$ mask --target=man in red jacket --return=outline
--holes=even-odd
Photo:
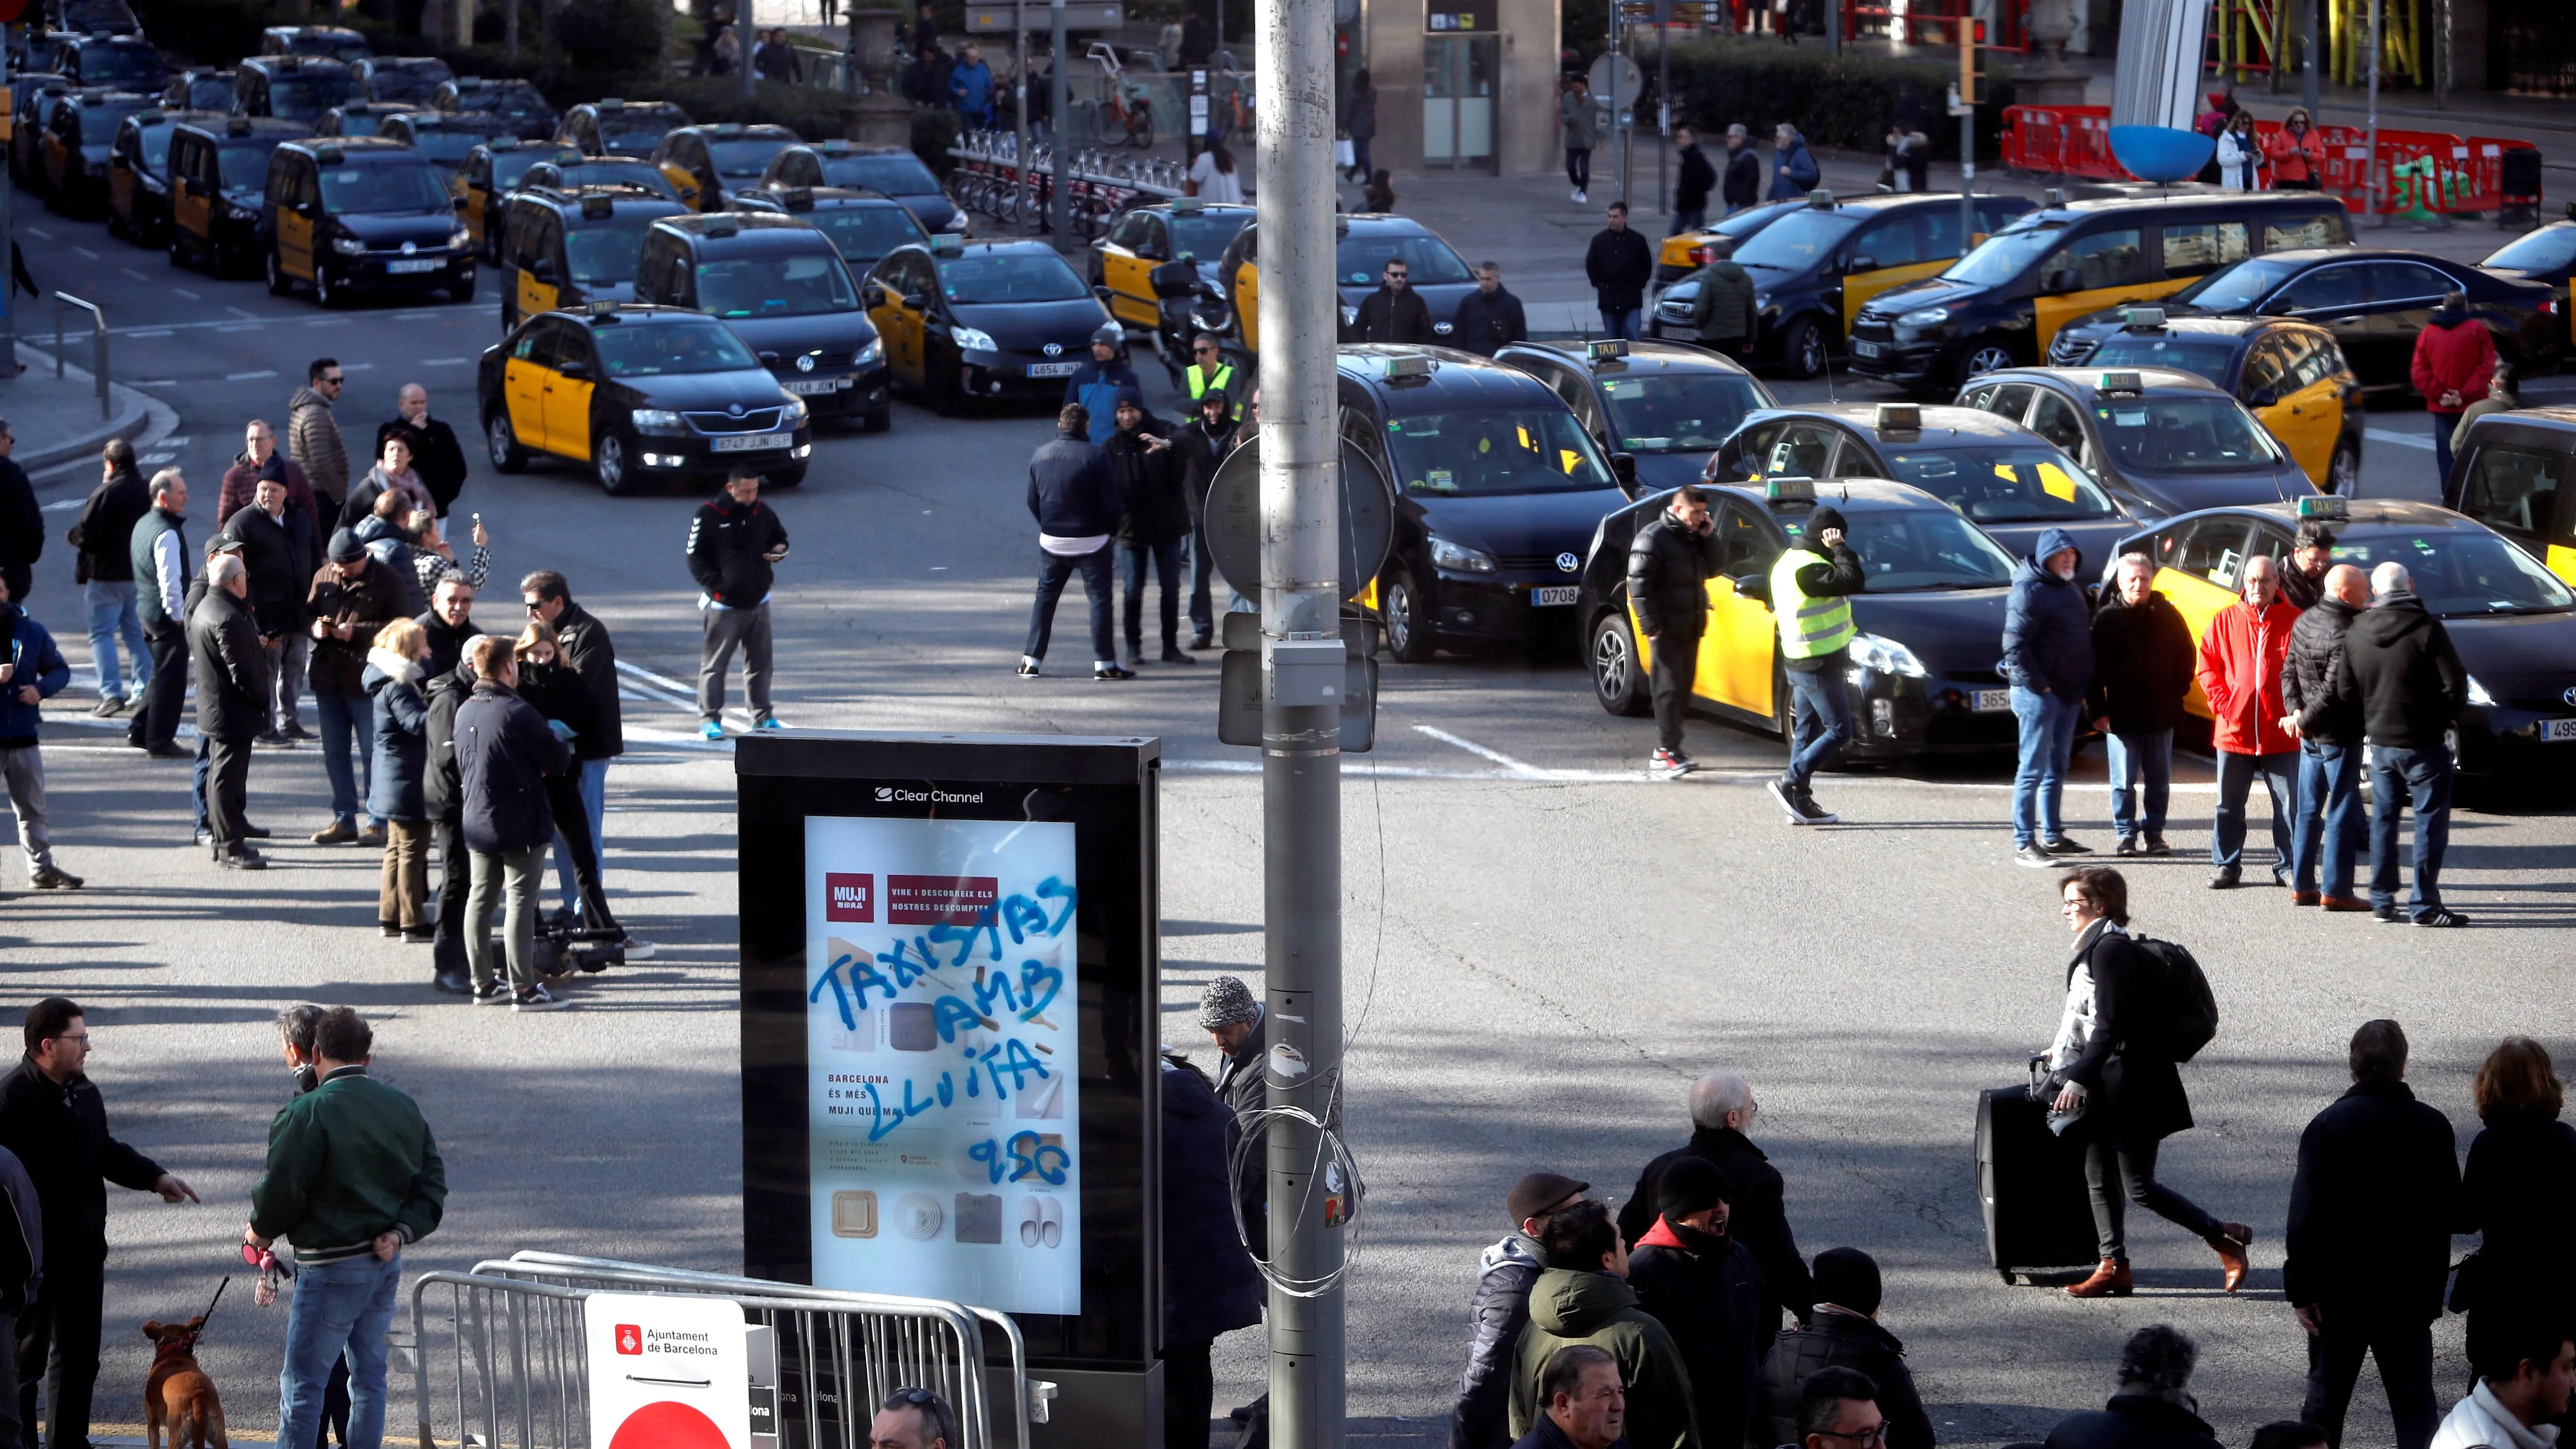
[[[2250,785],[2259,774],[2271,800],[2275,884],[2287,884],[2296,796],[2297,739],[2288,724],[2280,683],[2292,629],[2301,612],[2280,597],[2275,560],[2258,554],[2244,563],[2239,602],[2217,614],[2200,643],[2197,677],[2211,708],[2219,797],[2214,815],[2211,889],[2232,889],[2240,882]]]
[[[2446,293],[2427,327],[2419,334],[2411,365],[2411,384],[2425,399],[2432,423],[2438,472],[2437,489],[2447,498],[2452,459],[2451,438],[2461,412],[2487,395],[2497,355],[2488,326],[2468,311],[2464,293]]]

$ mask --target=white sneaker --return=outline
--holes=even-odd
[[[621,946],[625,958],[630,962],[654,959],[657,953],[657,947],[628,933],[623,939]]]
[[[1571,194],[1572,201],[1579,205],[1588,205],[1588,198],[1585,190],[1577,188]]]

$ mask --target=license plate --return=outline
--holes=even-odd
[[[445,267],[445,260],[432,258],[395,260],[385,263],[388,274],[414,274],[435,271]]]
[[[788,448],[792,443],[792,436],[781,434],[746,434],[715,437],[712,442],[712,451],[720,453],[760,451]]]
[[[1078,369],[1080,363],[1072,361],[1032,363],[1027,366],[1027,376],[1034,378],[1043,378],[1066,377],[1073,375]]]
[[[1862,357],[1875,358],[1881,356],[1883,350],[1880,344],[1868,340],[1853,339],[1851,344],[1854,355]]]
[[[1573,606],[1577,601],[1579,586],[1540,586],[1529,590],[1533,607]]]
[[[2551,719],[2540,721],[2540,738],[2546,742],[2576,741],[2576,719]]]
[[[1973,692],[1972,709],[1976,712],[2007,712],[2012,709],[2010,689],[1981,689]]]
[[[786,380],[783,385],[789,393],[797,395],[816,395],[836,392],[846,385],[845,380],[840,378],[810,379],[799,378]]]

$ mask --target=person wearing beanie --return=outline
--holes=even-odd
[[[1653,1158],[1643,1169],[1616,1219],[1622,1238],[1633,1247],[1641,1245],[1661,1210],[1660,1184],[1666,1171],[1682,1160],[1695,1158],[1715,1164],[1727,1186],[1729,1234],[1750,1250],[1762,1271],[1764,1303],[1759,1349],[1766,1352],[1784,1309],[1803,1326],[1808,1321],[1813,1295],[1809,1272],[1785,1213],[1783,1176],[1748,1135],[1759,1109],[1749,1082],[1733,1072],[1712,1071],[1695,1080],[1689,1092],[1689,1113],[1693,1129],[1686,1144]]]
[[[1726,1184],[1720,1169],[1702,1158],[1686,1157],[1669,1166],[1658,1183],[1658,1216],[1630,1257],[1628,1278],[1644,1310],[1662,1322],[1678,1346],[1689,1372],[1698,1429],[1704,1445],[1731,1447],[1744,1443],[1759,1370],[1764,1281],[1752,1253],[1732,1237]]]
[[[1128,667],[1142,663],[1144,584],[1150,566],[1160,586],[1161,660],[1166,663],[1194,664],[1196,659],[1178,647],[1182,560],[1190,529],[1190,509],[1184,486],[1180,453],[1170,445],[1175,428],[1148,412],[1137,387],[1118,388],[1115,401],[1115,432],[1104,448],[1123,503],[1117,534],[1123,566],[1124,632]]]
[[[1507,1215],[1518,1227],[1481,1254],[1478,1282],[1470,1307],[1471,1349],[1451,1418],[1450,1449],[1503,1449],[1514,1441],[1508,1430],[1509,1387],[1517,1342],[1530,1320],[1528,1301],[1530,1288],[1548,1264],[1540,1239],[1549,1218],[1581,1201],[1590,1184],[1551,1172],[1539,1171],[1523,1175],[1506,1196]]]
[[[375,565],[355,531],[344,527],[334,530],[326,547],[326,561],[312,578],[305,609],[312,639],[308,677],[321,735],[324,768],[330,787],[333,820],[310,838],[318,845],[355,843],[380,850],[386,841],[383,823],[371,819],[362,833],[357,822],[367,791],[373,753],[373,706],[362,684],[369,650],[382,627],[401,614],[401,584],[389,570]]]
[[[1236,1117],[1228,1141],[1247,1134],[1252,1142],[1231,1159],[1241,1165],[1236,1186],[1251,1247],[1257,1257],[1266,1258],[1267,1167],[1263,1144],[1266,1134],[1256,1114],[1266,1107],[1266,1087],[1262,1066],[1264,1051],[1264,1009],[1240,978],[1224,974],[1211,980],[1203,990],[1197,1021],[1218,1048],[1221,1062],[1212,1082],[1218,1097]]]
[[[1836,508],[1819,506],[1801,524],[1789,523],[1790,543],[1770,571],[1770,603],[1779,631],[1783,667],[1794,700],[1788,767],[1766,787],[1794,825],[1832,824],[1839,817],[1817,805],[1809,786],[1814,775],[1837,757],[1851,735],[1851,713],[1840,664],[1856,634],[1847,598],[1864,590],[1867,579],[1859,556],[1845,543],[1849,524]]]
[[[1772,1435],[1768,1442],[1787,1443],[1797,1439],[1797,1411],[1804,1385],[1825,1369],[1838,1367],[1859,1371],[1880,1388],[1877,1402],[1886,1424],[1886,1449],[1934,1449],[1935,1432],[1905,1361],[1902,1343],[1876,1321],[1881,1301],[1881,1272],[1869,1254],[1856,1248],[1840,1247],[1817,1254],[1811,1269],[1816,1297],[1812,1326],[1785,1333],[1774,1343],[1761,1369],[1755,1427]]]

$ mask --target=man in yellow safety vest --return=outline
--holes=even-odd
[[[1241,392],[1235,385],[1235,368],[1223,361],[1218,341],[1213,334],[1202,334],[1193,343],[1193,363],[1185,370],[1189,398],[1195,405],[1210,390],[1221,390],[1231,399]],[[1238,411],[1229,408],[1229,421],[1239,421]]]
[[[1836,757],[1851,733],[1849,704],[1840,663],[1856,635],[1848,596],[1862,591],[1867,581],[1859,556],[1846,544],[1847,522],[1835,507],[1819,506],[1800,524],[1788,524],[1792,540],[1770,571],[1770,603],[1778,624],[1782,659],[1794,706],[1788,767],[1766,787],[1794,825],[1821,825],[1839,818],[1816,804],[1809,787],[1813,775]]]

